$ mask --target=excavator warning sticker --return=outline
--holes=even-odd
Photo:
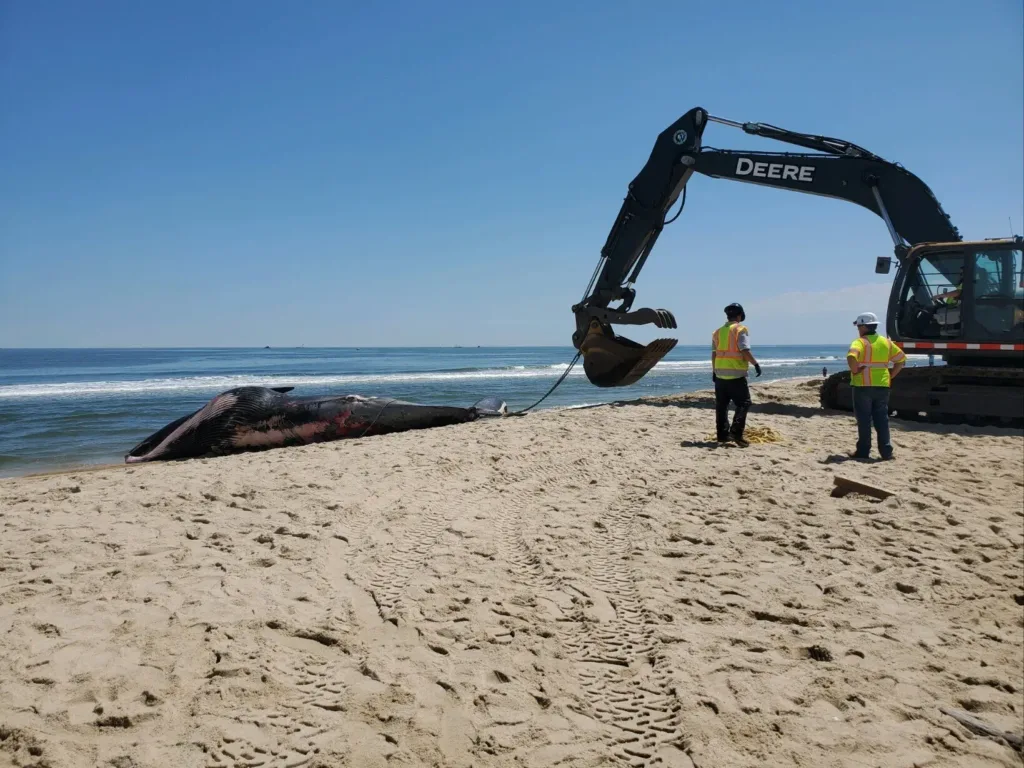
[[[688,135],[686,131],[682,129],[678,129],[675,133],[673,137],[673,141],[678,145],[682,145],[687,141]]]

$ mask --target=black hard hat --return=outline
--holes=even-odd
[[[727,316],[737,316],[737,315],[745,317],[745,313],[742,306],[738,303],[733,303],[725,307],[724,311]]]

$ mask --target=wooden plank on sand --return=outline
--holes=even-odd
[[[991,725],[964,711],[939,706],[941,712],[955,719],[968,729],[980,735],[1004,741],[1016,750],[1024,750],[1024,735],[1002,730]]]

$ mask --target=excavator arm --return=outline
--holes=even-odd
[[[668,213],[680,198],[685,205],[686,186],[694,173],[844,200],[862,206],[882,218],[888,228],[898,261],[915,243],[961,241],[961,236],[927,185],[912,173],[854,144],[830,137],[798,133],[760,123],[740,123],[711,116],[700,107],[690,110],[659,134],[646,164],[632,181],[602,251],[597,267],[581,302],[572,307],[577,322],[572,341],[583,357],[585,373],[592,384],[603,387],[626,386],[640,379],[677,344],[675,339],[659,339],[644,346],[613,333],[612,324],[640,325],[652,324],[660,328],[677,328],[673,314],[666,309],[632,309],[635,281],[666,223]],[[703,135],[709,121],[737,127],[748,133],[819,151],[815,153],[746,152],[702,147]]]

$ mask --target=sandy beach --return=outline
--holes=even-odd
[[[819,381],[756,385],[749,427],[771,427],[782,440],[743,449],[709,444],[715,417],[709,392],[239,456],[0,480],[0,766],[150,768],[329,766],[812,766],[816,768],[1021,766],[1022,758],[1003,742],[973,734],[939,708],[966,710],[995,727],[1020,732],[1024,710],[1024,435],[1019,431],[892,422],[896,462],[847,462],[857,432],[852,414],[823,412],[817,403]],[[895,490],[890,499],[830,495],[837,474]]]

